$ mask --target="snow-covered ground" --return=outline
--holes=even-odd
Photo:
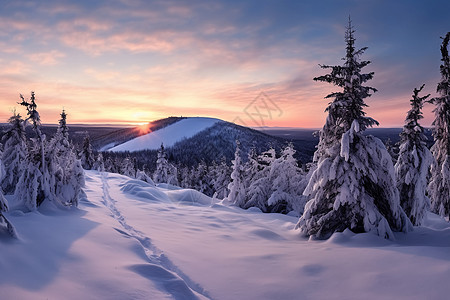
[[[450,225],[433,214],[429,214],[425,225],[408,234],[396,234],[396,241],[388,241],[371,234],[354,234],[350,232],[335,234],[327,241],[307,241],[294,228],[298,218],[276,214],[266,214],[224,205],[195,191],[165,186],[160,188],[116,174],[86,171],[86,196],[81,202],[78,209],[63,212],[44,207],[40,212],[24,214],[14,210],[6,214],[19,232],[19,240],[12,240],[0,232],[0,299],[7,299],[429,299],[447,299],[450,292]]]
[[[204,130],[212,126],[221,120],[213,118],[197,117],[193,117],[189,118],[183,119],[166,127],[142,136],[140,136],[129,141],[109,149],[109,151],[117,152],[124,151],[129,151],[152,150],[160,148],[161,144],[163,143],[165,147],[171,147],[177,142],[191,137]]]

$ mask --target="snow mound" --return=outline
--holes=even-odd
[[[131,179],[126,181],[120,185],[120,190],[125,193],[138,197],[141,201],[160,203],[170,203],[186,205],[197,205],[208,206],[219,202],[195,190],[189,189],[184,189],[166,184],[159,184],[156,186],[150,184],[139,180],[135,180]]]
[[[116,152],[150,150],[158,149],[163,143],[165,147],[170,147],[181,140],[190,138],[202,131],[214,125],[218,122],[222,122],[221,120],[213,118],[197,117],[190,118],[186,118],[161,129],[142,136],[140,136],[110,149],[108,151]]]

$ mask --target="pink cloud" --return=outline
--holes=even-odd
[[[142,34],[144,33],[130,32],[114,33],[103,36],[90,31],[73,31],[71,32],[67,32],[61,36],[61,39],[64,44],[70,47],[76,48],[92,55],[98,55],[109,52],[115,52],[123,50],[131,52],[159,52],[166,53],[172,51],[175,47],[173,43],[166,37],[170,37],[170,33]]]
[[[120,75],[120,73],[116,71],[101,71],[91,68],[87,68],[84,72],[94,78],[100,81],[107,81],[118,78]]]
[[[32,71],[29,65],[21,61],[15,60],[11,61],[2,63],[2,67],[0,70],[0,74],[7,75],[23,75],[28,73]]]
[[[59,63],[60,59],[65,57],[66,55],[63,53],[57,50],[50,50],[52,51],[46,52],[35,53],[28,55],[28,58],[32,61],[37,63],[41,65],[55,65]]]

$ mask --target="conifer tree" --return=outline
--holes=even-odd
[[[400,135],[400,149],[397,162],[395,166],[397,185],[400,195],[400,202],[405,212],[414,225],[421,225],[426,212],[430,206],[430,200],[426,195],[427,177],[433,158],[431,153],[426,146],[426,142],[427,138],[424,134],[424,128],[419,124],[419,120],[423,118],[422,112],[422,108],[425,101],[430,95],[419,97],[419,93],[423,90],[424,84],[419,89],[415,89],[411,101],[411,108],[408,112],[403,129]]]
[[[53,138],[50,140],[48,149],[46,155],[48,158],[47,160],[54,163],[49,164],[49,173],[53,175],[52,184],[55,187],[53,191],[55,200],[64,206],[78,205],[78,199],[85,182],[84,177],[84,172],[80,160],[78,160],[74,150],[74,148],[69,139],[69,132],[67,124],[67,115],[63,109],[57,131]]]
[[[228,193],[227,187],[230,182],[230,176],[231,174],[229,170],[230,169],[228,165],[227,166],[225,157],[222,157],[220,164],[217,164],[213,179],[213,184],[216,198],[220,199],[224,199],[227,195],[227,191]]]
[[[398,158],[399,147],[398,143],[393,143],[391,139],[389,138],[387,138],[384,142],[386,149],[390,155],[394,164],[397,162]]]
[[[187,167],[182,167],[179,173],[180,180],[179,178],[180,185],[181,187],[186,188],[190,188],[191,186],[191,173],[189,168]]]
[[[356,50],[354,45],[355,41],[353,28],[350,20],[345,34],[346,53],[343,66],[321,66],[332,71],[328,74],[314,79],[327,82],[340,87],[343,91],[330,94],[325,98],[334,98],[327,108],[328,116],[326,122],[320,134],[320,141],[315,157],[318,164],[303,194],[311,199],[306,205],[304,213],[297,224],[303,234],[317,238],[328,238],[333,232],[341,232],[347,228],[355,232],[373,232],[385,238],[393,238],[393,231],[408,231],[412,226],[400,205],[398,190],[395,185],[394,170],[391,158],[381,141],[373,136],[367,136],[362,133],[366,128],[378,123],[371,118],[366,117],[363,109],[367,106],[364,101],[376,89],[362,85],[373,78],[374,73],[361,73],[362,69],[371,62],[359,60],[366,48]]]
[[[213,179],[211,176],[210,169],[205,162],[205,161],[201,160],[196,169],[196,185],[195,189],[206,195],[211,196],[214,194]]]
[[[294,158],[295,150],[292,143],[289,143],[282,151],[280,157],[274,160],[270,167],[270,178],[273,178],[271,195],[268,200],[269,210],[270,212],[283,213],[294,211],[300,215],[303,212],[306,201],[306,197],[302,195],[307,183],[304,179],[305,176],[303,175],[297,165],[297,160]]]
[[[5,226],[9,234],[13,237],[17,237],[17,235],[14,227],[4,215],[3,213],[8,211],[8,203],[2,192],[0,190],[0,225]],[[4,176],[4,170],[1,159],[0,162],[0,180],[2,180]]]
[[[178,178],[177,171],[176,167],[169,163],[167,159],[167,155],[164,147],[162,143],[160,149],[158,150],[158,154],[156,164],[156,170],[154,174],[154,178],[153,179],[155,183],[166,183],[174,185],[178,185]]]
[[[127,176],[131,178],[135,178],[136,176],[136,171],[133,163],[131,158],[128,156],[122,161],[121,166],[121,174]]]
[[[260,175],[261,167],[260,163],[258,160],[258,153],[257,155],[256,150],[253,146],[249,151],[247,156],[248,160],[247,161],[244,165],[245,172],[248,185],[252,182],[256,180],[257,180]]]
[[[2,142],[4,150],[2,154],[2,160],[5,166],[5,175],[2,182],[2,188],[5,194],[13,194],[20,177],[22,174],[24,169],[24,165],[27,155],[27,149],[24,122],[19,114],[13,113],[15,114],[8,119],[10,126],[2,137]]]
[[[441,81],[438,83],[437,90],[440,96],[433,99],[433,101],[436,106],[433,111],[435,115],[435,119],[433,123],[433,136],[435,142],[431,149],[436,162],[432,165],[431,172],[431,179],[429,185],[429,192],[432,203],[432,210],[440,215],[444,217],[450,217],[450,60],[448,51],[448,47],[450,38],[450,32],[448,32],[443,40],[441,47],[442,63],[440,67]]]
[[[245,172],[242,161],[241,154],[240,143],[237,139],[236,144],[235,158],[232,162],[232,166],[231,181],[228,186],[229,193],[228,194],[227,200],[232,203],[240,207],[244,208],[247,200],[246,196],[245,181]]]
[[[268,200],[270,196],[271,196],[274,178],[272,177],[270,172],[272,165],[276,158],[276,153],[274,148],[270,148],[270,149],[258,155],[256,159],[251,159],[254,161],[251,165],[253,169],[252,171],[247,171],[246,174],[253,173],[251,181],[247,190],[248,200],[244,208],[257,207],[263,212],[269,212],[268,206],[269,208]]]
[[[104,172],[105,170],[105,166],[103,157],[102,153],[98,153],[97,158],[94,163],[93,168],[94,169],[100,172]]]
[[[113,159],[109,156],[106,156],[105,154],[106,159],[104,159],[104,165],[105,169],[104,170],[105,172],[109,172],[114,173],[115,171],[114,172],[115,166],[114,168],[114,163]]]
[[[87,170],[91,170],[93,167],[95,160],[95,159],[90,141],[89,135],[87,133],[86,136],[83,142],[82,148],[80,154],[81,161],[82,165],[83,168]]]
[[[314,78],[313,80],[331,83],[343,90],[339,92],[334,92],[324,97],[327,99],[333,99],[326,109],[328,113],[325,125],[319,133],[319,143],[316,151],[314,155],[314,161],[318,161],[322,156],[335,155],[329,152],[332,148],[338,144],[343,134],[350,129],[353,120],[357,120],[360,128],[363,132],[368,127],[379,124],[376,120],[365,116],[364,107],[368,106],[364,103],[364,99],[371,96],[371,92],[377,92],[375,88],[363,85],[374,77],[374,72],[366,73],[361,73],[362,69],[368,65],[371,61],[360,61],[360,57],[365,51],[367,47],[356,50],[355,45],[354,31],[350,20],[345,34],[346,50],[346,56],[342,59],[346,62],[341,66],[319,65],[323,69],[331,69],[330,73],[325,75]],[[352,106],[352,110],[347,108]]]
[[[25,162],[24,172],[22,174],[16,186],[15,196],[18,201],[22,201],[26,208],[32,211],[36,210],[38,206],[40,206],[44,200],[48,191],[46,193],[45,180],[44,176],[48,175],[45,159],[45,146],[44,148],[45,136],[41,133],[40,126],[41,123],[39,114],[37,110],[37,105],[35,101],[35,93],[31,91],[31,96],[29,101],[26,101],[21,94],[20,97],[22,101],[18,103],[27,109],[27,117],[25,121],[31,123],[35,136],[30,141]]]
[[[178,171],[176,167],[173,164],[169,163],[168,164],[168,178],[167,183],[173,185],[177,186],[179,185],[178,176]]]

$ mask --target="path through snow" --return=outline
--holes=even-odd
[[[119,222],[124,231],[118,230],[121,233],[137,240],[144,251],[148,260],[148,264],[138,265],[131,267],[135,272],[140,274],[155,282],[173,296],[174,299],[210,299],[208,293],[198,284],[194,282],[177,267],[171,261],[164,253],[153,244],[150,238],[129,224],[126,219],[115,205],[116,201],[111,196],[109,192],[108,173],[100,173],[102,183],[103,199],[102,203],[110,210],[111,216]]]

